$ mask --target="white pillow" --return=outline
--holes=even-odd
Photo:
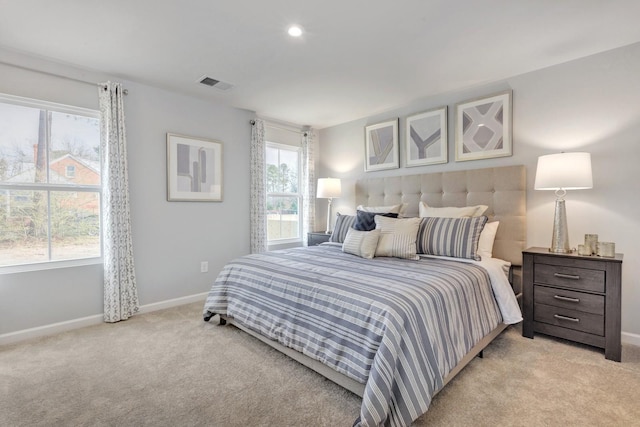
[[[365,212],[382,213],[396,213],[400,217],[402,217],[408,205],[406,202],[401,204],[385,206],[365,206],[361,205],[357,206],[356,210],[360,210]]]
[[[415,218],[397,219],[376,215],[374,219],[376,223],[376,229],[379,229],[381,232],[376,251],[375,256],[404,258],[415,260],[419,259],[416,246],[417,234],[421,219]]]
[[[499,221],[495,221],[486,223],[479,237],[477,254],[483,259],[492,258],[492,251],[495,238],[499,224]]]
[[[421,201],[419,205],[419,217],[442,217],[451,218],[474,217],[479,217],[488,209],[488,205],[479,205],[463,207],[429,207],[425,202]]]
[[[376,250],[380,234],[380,230],[376,229],[371,231],[361,231],[350,228],[347,233],[342,248],[343,252],[359,256],[360,257],[370,259],[374,257]]]

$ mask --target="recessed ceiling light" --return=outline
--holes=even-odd
[[[291,25],[288,30],[288,34],[293,37],[298,37],[302,35],[302,28],[296,25]]]

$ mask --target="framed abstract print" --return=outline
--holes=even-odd
[[[512,91],[508,90],[494,95],[468,101],[456,105],[455,146],[455,161],[462,161],[512,156]]]
[[[398,126],[398,119],[388,121],[368,126],[365,127],[365,171],[372,171],[399,168]]]
[[[211,140],[167,133],[167,201],[222,201],[223,180],[223,171],[222,154],[223,146],[222,142]]]
[[[406,120],[405,144],[406,162],[406,166],[418,166],[447,163],[448,159],[447,146],[447,108],[446,106],[410,116]]]

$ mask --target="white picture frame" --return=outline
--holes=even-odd
[[[406,157],[405,164],[408,167],[448,163],[447,107],[443,106],[407,117],[405,125],[405,153]]]
[[[496,94],[463,102],[456,105],[455,161],[463,161],[512,156],[512,91],[508,90]]]
[[[391,120],[371,125],[365,126],[365,172],[399,168],[398,118]]]
[[[221,202],[223,198],[223,143],[215,140],[192,137],[177,134],[167,133],[167,201],[206,201]]]

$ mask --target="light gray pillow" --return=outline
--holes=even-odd
[[[380,230],[377,229],[369,231],[361,231],[351,228],[348,231],[342,247],[343,252],[359,256],[363,258],[370,259],[374,257],[376,250],[380,234]]]
[[[376,251],[375,256],[394,257],[417,260],[419,258],[416,253],[416,239],[419,226],[421,222],[421,218],[414,218],[398,219],[385,217],[378,215],[374,217],[376,224],[376,229],[380,229],[381,232]]]

